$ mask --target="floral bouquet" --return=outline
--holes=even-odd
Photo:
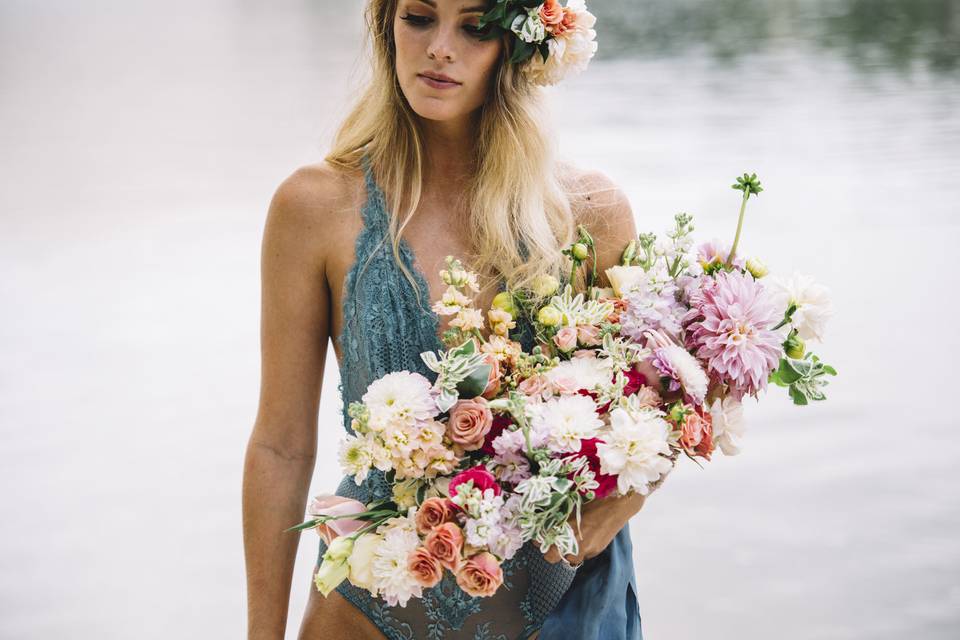
[[[837,372],[807,351],[805,341],[820,341],[831,309],[827,291],[807,277],[767,278],[767,269],[756,259],[744,260],[737,253],[748,198],[763,191],[755,175],[743,175],[733,187],[744,193],[734,242],[729,250],[714,241],[694,248],[692,217],[679,213],[663,241],[645,233],[627,243],[620,264],[605,271],[612,288],[596,287],[596,252],[592,237],[581,226],[577,241],[564,251],[573,264],[565,284],[544,273],[529,289],[498,293],[485,321],[468,292],[478,292],[476,277],[451,256],[441,275],[448,288],[432,309],[441,316],[452,316],[443,337],[448,350],[420,354],[436,380],[408,371],[392,372],[371,383],[361,400],[348,407],[353,432],[340,446],[342,468],[360,485],[374,468],[384,473],[392,486],[392,499],[368,504],[322,495],[311,503],[307,521],[288,530],[316,529],[329,545],[314,581],[324,595],[345,580],[401,607],[452,571],[460,588],[472,596],[492,596],[503,582],[501,563],[512,558],[524,543],[533,540],[545,554],[554,544],[562,556],[578,554],[577,528],[584,503],[614,495],[648,494],[662,482],[680,455],[708,461],[718,446],[725,455],[737,454],[743,432],[742,399],[759,396],[770,382],[785,387],[796,405],[824,399],[825,378]],[[528,353],[510,335],[521,317],[533,331],[536,345]],[[588,259],[593,263],[582,291],[574,292],[575,275]]]

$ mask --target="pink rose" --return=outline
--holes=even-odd
[[[701,416],[698,412],[694,411],[687,414],[680,426],[681,432],[679,442],[686,451],[692,455],[698,455],[709,460],[714,447],[712,435],[712,419],[709,413]]]
[[[573,358],[586,358],[597,359],[597,351],[592,349],[579,349],[574,351],[572,355]]]
[[[486,399],[493,399],[500,390],[500,366],[499,361],[496,356],[492,354],[488,354],[484,361],[490,365],[490,370],[487,384],[481,395]]]
[[[442,566],[454,572],[459,568],[461,561],[461,552],[464,540],[463,532],[458,525],[452,522],[447,522],[436,527],[425,537],[424,546]]]
[[[576,327],[577,331],[577,337],[580,343],[585,346],[595,346],[601,344],[600,335],[600,328],[594,325],[579,325]]]
[[[552,25],[557,25],[561,23],[563,19],[563,9],[557,0],[545,0],[539,10],[539,16],[542,22],[546,25],[549,31]]]
[[[487,489],[493,489],[495,495],[500,495],[501,489],[493,474],[482,465],[478,465],[474,467],[460,472],[451,480],[448,490],[451,497],[457,496],[457,488],[459,485],[472,480],[473,486],[483,492]]]
[[[426,535],[429,531],[443,523],[452,521],[455,513],[453,504],[447,498],[432,497],[425,500],[416,513],[415,517],[415,521],[418,532],[422,535]]]
[[[439,583],[443,573],[443,568],[440,562],[428,549],[423,546],[419,546],[409,555],[408,566],[408,570],[419,585],[425,588],[429,588],[434,586]]]
[[[550,382],[547,377],[541,374],[535,374],[519,383],[517,387],[517,391],[531,397],[540,396],[550,392]]]
[[[564,326],[558,331],[554,337],[554,342],[561,351],[570,351],[576,347],[577,343],[577,327]]]
[[[314,497],[308,508],[308,513],[313,516],[341,516],[364,513],[367,509],[361,502],[335,495],[322,495]],[[328,546],[335,537],[352,534],[367,524],[360,520],[345,518],[340,518],[317,525],[316,531]]]
[[[503,572],[495,556],[488,552],[482,552],[467,559],[456,573],[457,583],[463,591],[472,596],[487,597],[492,596],[503,582]]]

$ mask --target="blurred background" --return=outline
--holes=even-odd
[[[0,480],[6,496],[0,519],[0,638],[239,638],[245,634],[245,590],[240,515],[241,462],[256,410],[259,378],[259,248],[266,208],[277,184],[299,165],[320,159],[362,76],[360,0],[194,0],[140,1],[0,0]],[[729,184],[742,171],[758,172],[766,191],[750,203],[742,247],[780,272],[810,272],[833,290],[836,312],[820,354],[840,371],[824,404],[794,409],[781,389],[771,389],[765,404],[747,406],[749,429],[743,453],[707,466],[682,465],[632,522],[645,639],[941,639],[960,637],[960,505],[953,473],[960,450],[960,422],[944,402],[955,392],[953,359],[958,351],[956,255],[960,224],[960,3],[955,0],[593,0],[600,50],[586,73],[549,91],[562,152],[577,163],[604,171],[629,194],[640,230],[664,231],[678,210],[695,215],[698,238],[732,240],[739,200]],[[321,411],[321,443],[312,493],[331,492],[340,476],[333,453],[340,431],[337,362],[330,348]],[[300,543],[287,638],[295,638],[310,585],[319,539],[310,531]]]

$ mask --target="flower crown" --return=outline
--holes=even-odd
[[[578,73],[585,68],[597,49],[596,33],[593,27],[597,18],[586,9],[585,0],[567,0],[566,6],[562,6],[559,0],[496,0],[495,5],[480,17],[479,28],[492,27],[483,39],[498,37],[505,32],[511,33],[517,39],[509,62],[517,64],[535,85],[554,85],[569,74]]]

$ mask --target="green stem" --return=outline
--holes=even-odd
[[[744,191],[744,195],[740,211],[734,242],[731,250],[726,262],[726,266],[728,267],[732,265],[732,261],[735,256],[741,234],[746,205],[750,194],[749,189]]]

